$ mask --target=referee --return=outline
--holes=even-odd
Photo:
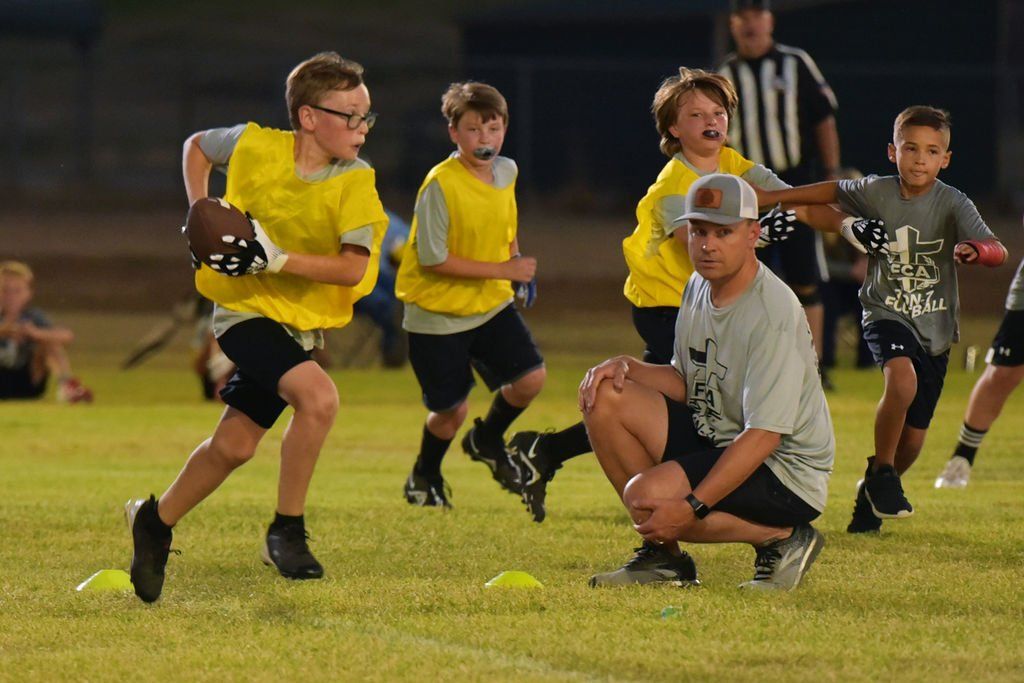
[[[837,105],[835,96],[811,57],[804,50],[775,43],[773,39],[774,19],[767,0],[731,0],[730,29],[737,51],[728,56],[718,70],[733,83],[739,97],[738,113],[730,122],[729,143],[748,159],[771,168],[783,181],[796,186],[835,178],[839,168],[839,144],[835,119]],[[760,250],[759,257],[774,269],[793,290],[804,309],[812,332],[816,352],[820,360],[824,313],[819,286],[827,274],[820,234],[801,223],[790,240]]]

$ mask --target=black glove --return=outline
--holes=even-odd
[[[776,206],[758,219],[762,230],[755,246],[759,248],[787,240],[795,229],[796,217],[794,210],[782,210],[780,206]]]
[[[257,274],[264,271],[275,273],[281,270],[288,258],[287,253],[273,242],[256,219],[246,213],[254,229],[254,238],[250,239],[239,238],[229,235],[222,237],[222,241],[237,248],[236,252],[225,254],[214,254],[210,256],[210,267],[219,273],[234,277],[242,275]]]
[[[889,240],[885,230],[884,222],[877,219],[868,219],[856,217],[848,217],[842,221],[841,235],[862,253],[878,256],[889,256],[891,252],[889,246]]]

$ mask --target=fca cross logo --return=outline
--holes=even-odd
[[[891,344],[891,349],[894,350],[904,350],[904,345]]]

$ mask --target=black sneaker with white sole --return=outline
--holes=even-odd
[[[913,513],[913,507],[905,496],[899,475],[891,465],[882,465],[864,480],[864,489],[866,497],[876,517],[883,519],[896,519],[910,517]]]
[[[546,516],[546,509],[545,505],[547,484],[552,480],[556,471],[561,467],[561,463],[554,463],[547,456],[544,448],[547,435],[533,431],[524,431],[513,434],[509,441],[508,452],[518,469],[522,490],[522,499],[535,522],[543,522]]]
[[[275,567],[282,576],[291,579],[301,580],[322,578],[324,573],[323,567],[312,554],[308,546],[309,534],[302,524],[285,524],[276,526],[272,524],[269,528],[261,554],[261,558],[264,564]]]
[[[403,488],[403,494],[408,504],[425,507],[440,507],[448,510],[452,507],[449,501],[451,494],[451,489],[447,482],[441,477],[431,478],[419,474],[414,466]]]
[[[824,546],[824,536],[808,524],[795,526],[791,535],[787,538],[756,548],[755,575],[753,579],[740,585],[740,589],[771,590],[782,590],[787,591],[796,588]]]
[[[133,554],[130,567],[130,576],[134,591],[139,598],[148,603],[152,603],[160,597],[165,578],[165,569],[171,549],[172,531],[157,518],[157,502],[152,494],[148,499],[135,499],[127,501],[125,508],[125,517],[133,542]]]
[[[670,553],[662,546],[645,541],[642,546],[634,549],[634,556],[622,567],[613,571],[592,576],[589,581],[589,586],[593,588],[600,587],[658,583],[678,587],[700,586],[695,563],[690,555],[684,551],[678,556]]]
[[[474,425],[465,435],[461,443],[463,450],[472,460],[484,463],[490,469],[492,476],[505,490],[515,494],[521,494],[521,488],[518,469],[512,462],[501,439],[490,439],[481,434],[482,430],[482,418],[475,418]]]
[[[864,484],[866,480],[872,473],[874,456],[867,458],[867,466],[863,478],[857,484],[857,489],[855,503],[851,520],[846,529],[847,533],[876,533],[880,531],[882,520],[875,515],[866,497]]]

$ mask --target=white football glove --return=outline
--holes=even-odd
[[[755,245],[756,248],[762,248],[769,245],[787,240],[796,227],[796,215],[794,210],[782,210],[780,206],[776,206],[762,216],[759,220],[761,228],[760,235]]]
[[[237,248],[238,252],[227,254],[214,254],[210,256],[210,267],[217,272],[231,276],[249,275],[263,272],[276,273],[282,269],[288,258],[288,254],[273,242],[256,219],[246,212],[246,215],[254,228],[254,239],[238,238],[232,235],[222,236],[222,241]]]
[[[884,222],[880,220],[855,217],[848,217],[843,220],[840,234],[858,250],[862,253],[877,256],[887,256],[891,254],[888,237],[885,230]]]

